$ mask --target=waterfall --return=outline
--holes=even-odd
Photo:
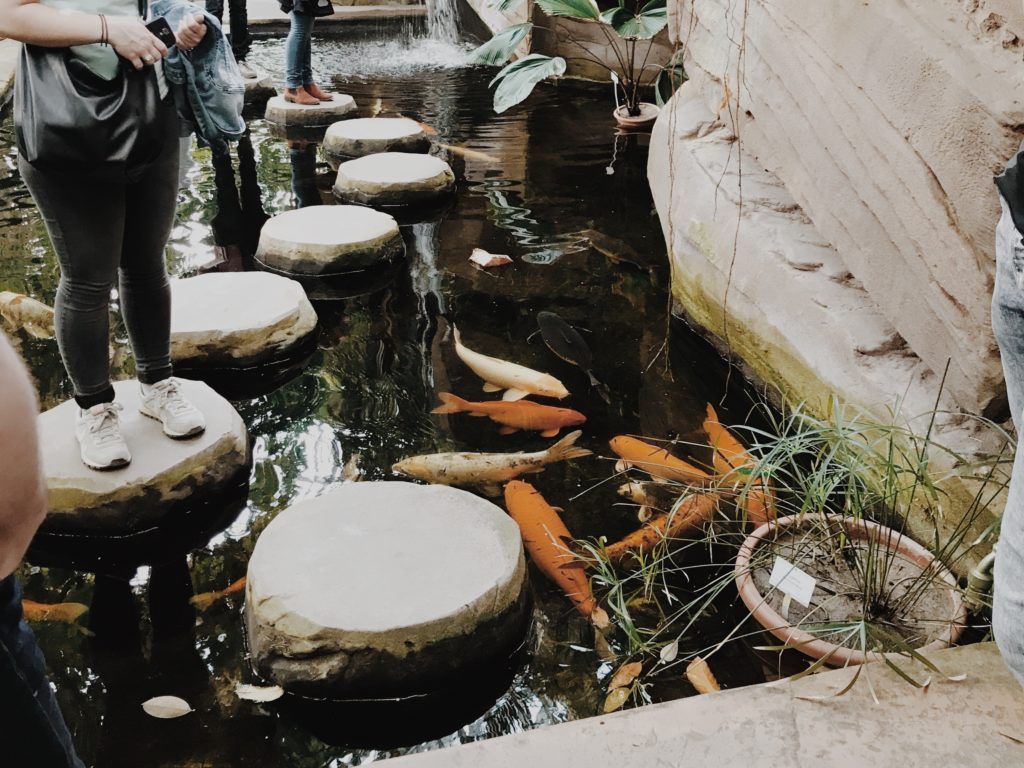
[[[460,38],[459,29],[459,14],[457,0],[426,0],[427,12],[428,19],[427,24],[428,37],[433,40],[453,44],[459,42]]]

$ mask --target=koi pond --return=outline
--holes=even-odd
[[[63,710],[83,760],[93,766],[257,765],[270,768],[354,765],[599,714],[614,665],[595,649],[594,631],[556,587],[533,570],[534,618],[526,646],[489,681],[456,681],[443,706],[383,703],[332,707],[289,697],[267,705],[235,697],[236,682],[256,682],[247,661],[240,591],[197,611],[188,601],[193,594],[222,590],[243,576],[257,536],[280,509],[335,487],[355,455],[364,479],[399,479],[390,467],[405,456],[451,450],[486,451],[540,450],[554,442],[528,432],[503,437],[489,420],[431,414],[442,390],[477,399],[481,384],[453,353],[452,323],[482,352],[556,374],[573,394],[560,403],[587,414],[580,443],[595,455],[550,466],[531,481],[557,506],[574,536],[619,538],[638,526],[636,509],[618,496],[608,439],[620,433],[703,442],[704,403],[715,402],[724,422],[743,422],[751,405],[740,380],[708,345],[670,315],[665,245],[646,180],[647,135],[615,135],[608,88],[572,81],[542,85],[526,105],[499,116],[491,110],[490,69],[466,66],[461,46],[390,38],[315,43],[316,69],[334,74],[332,86],[354,96],[362,116],[399,113],[436,129],[434,152],[451,162],[459,182],[448,208],[401,224],[409,252],[404,264],[381,279],[310,296],[322,323],[316,348],[292,370],[220,383],[251,431],[254,461],[250,482],[235,499],[198,502],[195,514],[210,522],[203,530],[147,550],[139,563],[113,556],[79,560],[73,543],[57,552],[34,550],[21,572],[27,598],[44,603],[75,602],[91,606],[80,622],[35,624]],[[256,117],[232,167],[212,168],[208,151],[193,150],[168,258],[173,275],[192,276],[219,255],[234,269],[246,265],[266,217],[302,205],[331,203],[332,171],[314,140],[285,140]],[[10,113],[0,123],[0,290],[19,291],[52,305],[59,273],[39,217],[17,173]],[[592,389],[586,374],[550,354],[536,331],[541,310],[554,311],[579,330],[594,352],[594,373],[605,387]],[[17,331],[13,338],[29,365],[46,409],[72,395],[54,341]],[[716,674],[726,688],[765,679],[755,657],[731,645],[716,656]],[[735,622],[731,601],[723,600],[683,642],[691,651],[712,646]],[[181,696],[195,711],[174,721],[150,718],[139,704],[159,694]],[[249,60],[281,81],[283,40],[258,41]],[[646,689],[654,701],[694,694],[681,672]],[[475,246],[514,258],[512,266],[483,271],[467,260]],[[114,356],[120,377],[132,375],[123,329],[115,323]]]

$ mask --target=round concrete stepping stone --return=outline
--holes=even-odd
[[[49,513],[40,529],[46,532],[91,535],[125,535],[153,526],[185,503],[195,504],[204,496],[229,490],[247,475],[251,462],[246,426],[231,404],[202,382],[184,380],[184,395],[203,412],[208,425],[204,434],[188,440],[172,440],[164,435],[159,422],[139,413],[140,385],[135,379],[115,383],[116,401],[124,407],[120,415],[122,432],[132,453],[132,462],[124,468],[105,472],[90,470],[81,461],[74,431],[76,402],[70,400],[41,414],[38,419],[49,498]]]
[[[244,368],[280,360],[300,346],[317,328],[317,316],[301,284],[288,278],[264,272],[234,272],[205,274],[172,282],[171,354],[175,363],[183,366]]]
[[[523,639],[527,621],[526,570],[520,533],[515,523],[497,506],[472,494],[449,487],[396,482],[346,483],[336,490],[282,511],[260,535],[249,563],[245,609],[250,652],[257,672],[285,689],[317,695],[348,697],[403,695],[451,686],[466,672],[508,654]]]
[[[401,152],[387,152],[363,157],[343,163],[339,166],[334,189],[335,196],[344,201],[372,205],[403,205],[433,201],[452,192],[455,186],[455,176],[447,162],[430,155]]]
[[[255,260],[262,265],[292,275],[324,277],[365,270],[404,256],[405,246],[397,223],[392,216],[363,206],[310,206],[281,213],[268,220],[262,230]]]
[[[423,153],[429,151],[431,144],[429,137],[417,122],[407,118],[355,118],[334,123],[327,130],[323,144],[326,153],[339,157],[356,158],[371,154],[395,151],[400,152]]]
[[[277,92],[272,79],[269,75],[256,70],[257,77],[253,78],[243,78],[243,82],[245,87],[245,101],[247,104],[256,103],[276,96]]]
[[[322,102],[318,105],[304,106],[285,101],[284,96],[274,96],[268,100],[265,112],[265,119],[283,127],[324,127],[354,114],[357,108],[353,97],[343,94],[335,94],[332,101]]]

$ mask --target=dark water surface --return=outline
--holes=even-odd
[[[647,136],[614,136],[608,88],[569,82],[540,87],[525,108],[494,116],[487,84],[494,71],[454,65],[461,52],[430,43],[319,43],[316,66],[336,73],[336,86],[355,96],[363,114],[403,113],[434,126],[438,142],[474,151],[470,155],[434,151],[450,160],[460,183],[451,207],[402,227],[410,250],[406,265],[355,297],[328,291],[311,294],[323,325],[317,347],[303,367],[275,390],[230,380],[253,441],[254,463],[248,494],[235,507],[218,502],[200,513],[229,518],[211,538],[164,547],[139,567],[106,560],[93,572],[38,565],[51,560],[38,554],[23,573],[28,598],[89,603],[94,637],[73,626],[46,624],[37,627],[59,697],[84,760],[96,766],[340,766],[494,736],[598,713],[611,667],[595,657],[592,632],[555,588],[534,572],[535,622],[527,647],[510,669],[427,710],[312,709],[294,703],[262,706],[237,700],[232,690],[237,681],[254,682],[246,661],[239,594],[193,616],[186,600],[191,593],[222,589],[244,574],[256,537],[279,510],[340,483],[343,464],[357,452],[367,479],[393,478],[390,465],[406,455],[444,450],[535,450],[552,442],[529,434],[500,437],[494,424],[466,416],[431,416],[438,390],[478,397],[481,383],[455,356],[446,329],[456,321],[468,346],[558,375],[573,394],[565,403],[589,416],[582,442],[599,456],[552,467],[534,481],[552,504],[564,507],[567,526],[578,536],[620,536],[636,526],[635,510],[618,504],[613,482],[574,498],[613,472],[606,440],[621,433],[700,440],[705,401],[720,402],[725,388],[725,365],[683,327],[669,328],[665,247],[646,181]],[[214,257],[214,245],[251,248],[263,218],[302,204],[330,202],[331,172],[316,144],[288,143],[255,119],[239,165],[214,173],[208,151],[194,151],[168,258],[174,275],[194,274]],[[0,290],[17,290],[52,304],[59,274],[38,216],[17,174],[10,115],[0,127]],[[535,314],[551,309],[582,330],[595,352],[595,374],[609,387],[609,403],[588,387],[586,375],[554,357],[535,334]],[[54,343],[17,334],[46,408],[71,395]],[[174,722],[150,719],[138,705],[153,695],[182,695],[196,711]],[[760,674],[748,660],[723,656],[717,672],[725,685],[753,682]],[[478,270],[466,261],[475,246],[514,256],[515,265],[493,272]],[[280,77],[281,41],[258,42],[251,61]],[[613,261],[589,245],[594,229],[632,262]],[[719,410],[725,419],[743,420],[747,401],[737,392]],[[132,375],[122,328],[116,330],[120,376]],[[654,697],[691,694],[681,682]],[[709,618],[708,638],[718,630]]]

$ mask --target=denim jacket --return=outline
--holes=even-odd
[[[183,52],[172,46],[163,64],[164,74],[171,88],[181,118],[194,126],[197,136],[217,154],[227,152],[227,141],[239,139],[247,130],[242,115],[245,90],[244,83],[228,42],[217,19],[198,6],[182,0],[152,0],[150,4],[151,15],[164,17],[175,30],[185,14],[204,14],[207,32],[198,46],[190,52]]]

